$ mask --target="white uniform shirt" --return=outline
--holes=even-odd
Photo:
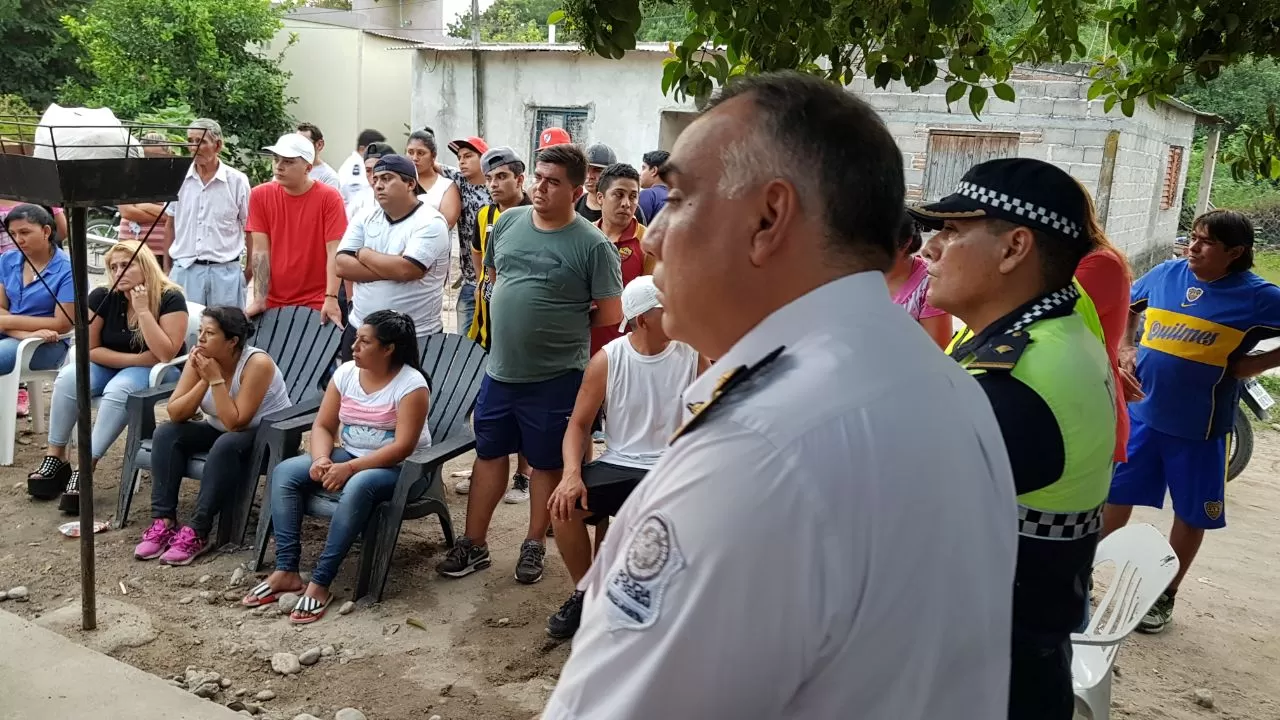
[[[694,408],[710,399],[727,370],[753,365],[780,346],[787,348],[778,358],[708,407],[700,425],[679,436],[625,504],[581,588],[587,592],[582,624],[543,719],[764,718],[891,720],[990,720],[1007,715],[1011,603],[1016,550],[1014,485],[999,427],[982,389],[891,301],[882,275],[872,271],[833,281],[777,311],[748,333],[684,394]]]
[[[340,191],[340,182],[337,173],[328,165],[321,160],[319,163],[315,164],[309,174],[310,179],[330,186]]]
[[[219,161],[219,167],[207,185],[202,181],[195,165],[191,165],[178,192],[178,200],[169,204],[165,213],[174,218],[173,237],[169,253],[175,264],[182,267],[188,267],[197,260],[219,263],[238,261],[245,250],[245,230],[249,209],[250,182],[245,174]]]
[[[388,309],[405,313],[413,319],[420,340],[443,329],[441,314],[451,248],[447,224],[443,216],[424,202],[420,202],[415,211],[393,223],[375,201],[375,205],[350,223],[336,252],[354,254],[363,247],[384,254],[402,256],[425,270],[424,276],[418,280],[407,282],[385,280],[355,283],[348,321],[358,327],[365,316],[377,310]]]
[[[338,188],[345,204],[348,204],[350,218],[350,203],[360,189],[370,187],[366,176],[363,156],[358,152],[354,152],[346,158],[336,171],[339,183]]]

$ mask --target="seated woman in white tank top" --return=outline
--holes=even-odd
[[[203,312],[198,339],[167,406],[170,421],[155,430],[152,452],[152,524],[135,550],[135,557],[144,560],[159,558],[163,564],[186,565],[211,548],[208,539],[215,515],[227,511],[239,482],[256,468],[249,467],[257,427],[262,417],[292,405],[280,369],[263,350],[246,345],[254,327],[241,309],[233,307],[208,307]],[[207,453],[194,515],[183,525],[177,524],[177,496],[190,459],[196,453]],[[204,420],[195,420],[197,411],[203,411]]]
[[[586,526],[614,516],[651,467],[655,466],[680,423],[682,393],[707,365],[690,345],[669,339],[662,327],[662,308],[651,276],[640,276],[628,284],[622,294],[624,321],[621,331],[630,328],[630,333],[605,345],[589,362],[565,436],[563,478],[549,500],[557,545],[576,586],[591,567],[592,554]],[[559,639],[572,636],[578,627],[582,606],[582,594],[576,591],[548,621],[548,634]],[[597,460],[582,464],[596,414],[603,406],[607,450]]]

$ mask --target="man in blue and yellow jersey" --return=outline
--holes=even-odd
[[[1142,632],[1158,633],[1170,623],[1175,595],[1202,542],[1205,530],[1222,528],[1226,525],[1225,486],[1229,456],[1229,436],[1239,398],[1240,380],[1280,365],[1280,351],[1247,356],[1260,340],[1280,335],[1280,289],[1249,271],[1253,264],[1254,229],[1244,214],[1219,209],[1196,218],[1186,258],[1161,263],[1133,284],[1131,296],[1131,331],[1120,354],[1120,364],[1136,372],[1146,398],[1130,404],[1131,427],[1127,461],[1116,468],[1105,514],[1104,535],[1127,524],[1133,504],[1161,508],[1167,488],[1176,514],[1169,540],[1180,561],[1179,573],[1138,627]],[[1136,349],[1131,344],[1143,313],[1142,338]]]
[[[931,264],[928,303],[961,319],[968,328],[947,351],[979,381],[998,421],[1011,465],[1018,503],[1018,516],[1009,518],[1019,536],[1013,599],[1009,720],[1071,720],[1074,708],[1070,635],[1082,622],[1103,507],[1111,477],[1115,440],[1116,403],[1113,376],[1105,348],[1076,309],[1080,294],[1072,279],[1080,261],[1094,246],[1088,196],[1066,172],[1043,161],[1014,157],[981,163],[967,172],[954,195],[909,211],[921,222],[940,231],[922,249]]]

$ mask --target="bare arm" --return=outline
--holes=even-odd
[[[310,443],[310,454],[313,460],[328,459],[334,448],[339,426],[339,410],[341,402],[341,397],[333,382],[330,381],[311,430]]]
[[[609,326],[617,327],[622,321],[623,315],[620,295],[615,297],[596,300],[596,307],[590,312],[590,323],[592,327]]]
[[[336,298],[341,285],[342,281],[337,272],[336,265],[336,258],[337,248],[341,238],[326,241],[326,296],[326,300]]]
[[[59,238],[65,239],[69,239],[69,234],[67,217],[65,212],[59,214],[55,214],[55,228]]]
[[[405,257],[377,252],[366,247],[361,249],[357,252],[356,259],[381,278],[398,282],[407,282],[421,279],[426,273],[426,269],[419,264]]]
[[[228,381],[212,386],[214,406],[218,418],[229,431],[239,431],[247,428],[260,407],[274,375],[275,367],[271,360],[264,353],[258,353],[249,359],[244,368],[238,393],[232,398]]]
[[[168,362],[177,357],[184,343],[188,325],[189,316],[185,311],[167,313],[158,319],[148,311],[136,314],[140,329],[148,350],[160,362]]]
[[[259,312],[264,309],[269,290],[271,270],[270,263],[270,239],[266,233],[250,232],[247,246],[250,252],[249,259],[252,268],[252,277],[254,293],[254,300],[250,308]],[[251,311],[250,315],[256,314]]]
[[[43,330],[51,330],[60,334],[68,332],[72,327],[72,323],[68,318],[73,316],[74,310],[74,303],[59,303],[52,317],[36,317],[11,314],[7,312],[7,297],[4,302],[4,312],[0,314],[0,330],[12,336],[17,332],[31,333]],[[0,288],[0,294],[4,289]]]
[[[446,192],[439,209],[439,211],[445,218],[449,228],[454,228],[457,224],[461,215],[462,205],[460,193],[456,182]]]
[[[592,430],[592,426],[600,409],[604,404],[608,379],[608,358],[606,353],[598,352],[589,361],[577,394],[573,411],[562,442],[562,452],[564,464],[564,478],[580,475],[582,463]]]
[[[385,278],[363,263],[356,255],[349,252],[344,251],[337,254],[335,259],[337,274],[345,280],[357,282],[374,282]]]
[[[150,229],[151,225],[163,214],[163,205],[155,203],[144,203],[140,204],[131,204],[119,205],[117,209],[123,219],[137,223],[145,230]]]
[[[174,235],[174,218],[166,213],[164,217],[163,225],[164,229],[163,238],[164,254],[167,258],[170,254],[170,250]]]
[[[199,376],[194,363],[188,362],[183,369],[177,385],[166,406],[170,422],[184,422],[190,420],[195,414],[208,388],[207,384]]]

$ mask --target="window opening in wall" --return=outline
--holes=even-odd
[[[1172,208],[1177,204],[1178,196],[1178,187],[1180,182],[1184,148],[1180,146],[1169,146],[1161,198],[1161,210],[1167,210]]]
[[[588,140],[589,120],[589,113],[588,108],[582,107],[571,108],[559,107],[540,107],[535,109],[535,114],[529,155],[530,161],[530,169],[532,169],[532,160],[536,154],[540,134],[545,128],[558,127],[567,131],[575,143],[584,143]]]
[[[1016,157],[1018,151],[1019,135],[1015,133],[974,133],[938,130],[933,130],[929,135],[923,185],[923,201],[928,202],[936,201],[954,192],[964,174],[975,165],[994,159]]]

